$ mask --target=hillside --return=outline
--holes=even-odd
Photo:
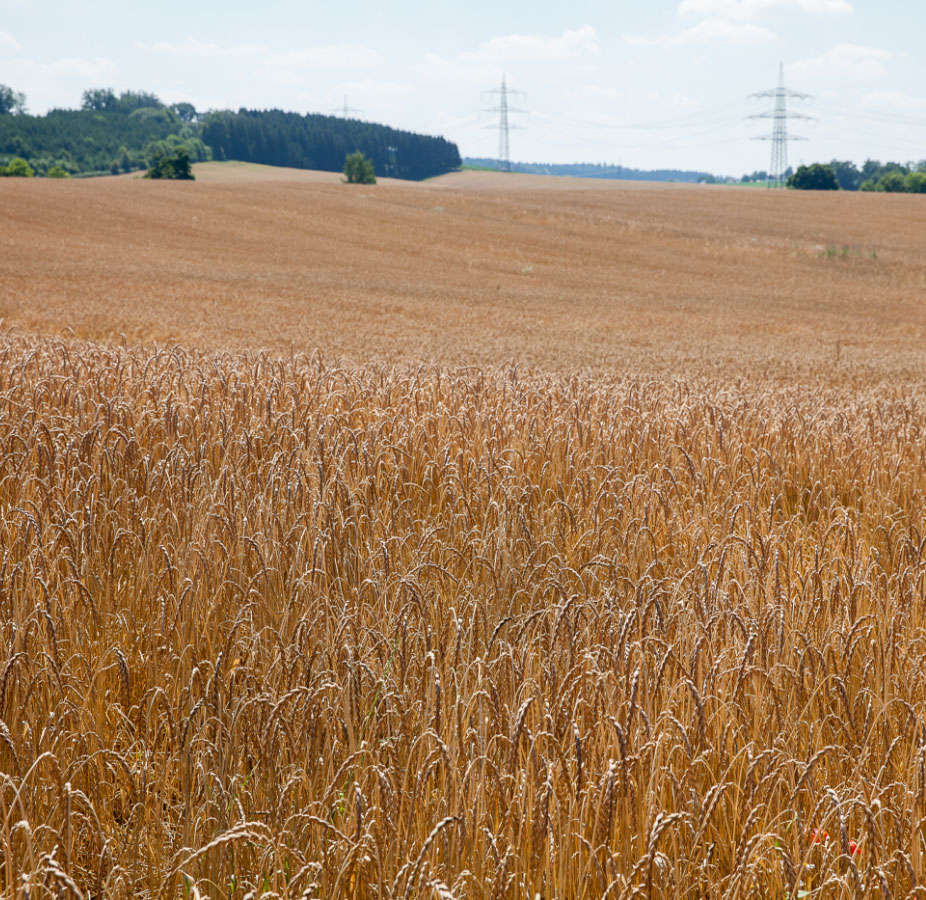
[[[303,115],[274,110],[213,111],[200,116],[190,104],[164,105],[152,94],[127,92],[118,97],[110,90],[86,92],[81,110],[51,110],[46,116],[0,115],[0,167],[16,157],[24,159],[40,177],[55,166],[72,175],[115,174],[145,169],[183,143],[194,161],[236,160],[287,167],[340,172],[348,154],[360,149],[372,162],[377,175],[419,180],[452,171],[461,165],[457,146],[440,137],[417,134],[380,124],[317,114]]]
[[[559,180],[465,172],[422,184],[388,183],[363,188],[340,184],[337,177],[211,163],[196,167],[200,181],[189,184],[159,184],[130,179],[61,182],[5,180],[0,186],[6,227],[0,237],[0,314],[8,325],[38,331],[161,343],[179,341],[218,349],[263,346],[284,354],[298,349],[356,361],[434,361],[456,366],[514,360],[541,370],[592,368],[661,372],[768,370],[785,377],[861,365],[888,377],[918,370],[926,361],[926,309],[921,302],[926,276],[921,246],[926,210],[915,196],[849,193],[826,196],[703,186],[608,184],[567,191]],[[485,179],[513,186],[499,191]]]

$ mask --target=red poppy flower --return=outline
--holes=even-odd
[[[853,840],[848,840],[848,848],[850,855],[856,855],[860,853],[861,849],[857,842]]]
[[[816,844],[825,843],[829,838],[828,832],[817,829],[813,829],[810,835],[811,843]]]

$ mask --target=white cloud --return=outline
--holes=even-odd
[[[587,84],[575,88],[563,90],[563,95],[568,98],[574,100],[590,100],[594,101],[611,100],[618,98],[621,94],[620,90],[611,86],[603,86],[595,84]]]
[[[682,0],[677,12],[681,16],[706,17],[714,17],[741,21],[748,20],[770,13],[797,13],[823,15],[828,14],[850,14],[854,11],[848,0]]]
[[[674,35],[665,35],[653,38],[634,35],[625,35],[624,40],[632,45],[671,47],[695,44],[716,42],[749,45],[768,42],[775,40],[775,34],[767,28],[751,24],[732,22],[724,19],[710,18],[699,23]]]
[[[171,42],[163,41],[155,43],[151,49],[156,52],[196,58],[207,58],[226,57],[239,58],[256,56],[266,51],[266,47],[248,44],[225,47],[209,42],[203,42],[191,37],[182,42]]]
[[[112,83],[118,74],[118,68],[112,60],[105,58],[66,57],[49,63],[39,62],[19,55],[8,57],[0,56],[0,81],[25,92],[28,107],[33,111],[59,106],[72,107],[78,103],[81,91],[90,85]]]
[[[0,49],[13,52],[17,52],[22,49],[19,43],[8,32],[0,31]]]
[[[558,61],[598,54],[600,50],[595,29],[587,25],[575,30],[566,30],[561,36],[526,35],[516,34],[494,38],[481,44],[477,51],[462,54],[461,58],[475,63],[491,61],[501,63],[527,61]]]
[[[867,81],[887,75],[886,62],[894,58],[894,53],[884,49],[853,44],[841,44],[833,46],[825,55],[796,62],[788,67],[789,75],[804,77],[831,77],[861,81]]]
[[[499,66],[485,64],[477,65],[464,62],[460,57],[452,58],[446,58],[434,53],[426,53],[422,60],[411,67],[414,74],[427,81],[444,80],[466,80],[475,82],[495,80],[500,73]]]
[[[549,63],[582,60],[601,53],[595,28],[587,25],[573,30],[567,30],[557,36],[548,36],[536,34],[515,34],[493,38],[480,44],[476,50],[461,53],[454,57],[448,58],[431,53],[426,54],[421,63],[414,66],[413,71],[420,76],[429,79],[448,79],[478,81],[495,80],[506,66],[516,63]]]
[[[263,65],[270,68],[327,70],[367,68],[382,64],[383,58],[376,50],[359,45],[350,44],[309,47],[268,56],[261,61]]]
[[[699,102],[693,98],[680,92],[675,92],[672,97],[669,104],[672,109],[689,110],[698,108]]]
[[[405,109],[410,96],[416,92],[414,86],[409,84],[372,78],[342,83],[336,99],[337,104],[342,103],[345,95],[352,106],[356,98],[359,109],[354,112],[360,118],[369,120]]]
[[[112,76],[117,72],[116,64],[111,60],[104,58],[64,58],[49,64],[31,64],[39,72],[44,71],[54,77],[66,77],[79,76],[85,79],[97,79]]]

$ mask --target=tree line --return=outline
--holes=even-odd
[[[829,164],[817,163],[807,166],[800,166],[788,180],[788,186],[796,189],[821,190],[871,191],[897,193],[926,193],[926,159],[916,163],[901,164],[894,162],[883,163],[869,159],[860,167],[849,161],[832,160]]]
[[[184,146],[194,161],[209,159],[209,149],[203,144],[195,121],[182,117],[183,103],[169,108],[153,94],[127,91],[118,96],[110,89],[84,91],[80,110],[54,109],[43,116],[32,116],[21,110],[0,114],[0,166],[7,166],[15,159],[24,160],[37,176],[46,176],[62,172],[68,175],[102,175],[148,169],[161,157],[172,154],[179,146]]]
[[[421,135],[376,124],[321,115],[248,110],[210,112],[202,115],[189,103],[164,104],[155,94],[141,91],[115,92],[111,87],[84,91],[79,109],[54,109],[42,116],[28,115],[24,95],[0,84],[0,174],[24,171],[17,159],[38,176],[96,175],[156,169],[164,159],[176,160],[182,147],[192,163],[209,159],[236,160],[290,167],[342,171],[347,154],[360,150],[372,162],[376,175],[418,180],[460,168],[460,157],[456,145],[442,138]]]
[[[517,173],[622,180],[669,181],[691,183],[713,181],[717,179],[711,173],[700,171],[669,169],[643,170],[605,163],[570,163],[568,164],[511,162],[510,170]],[[479,169],[499,170],[501,166],[499,159],[479,157],[467,157],[462,161],[465,167]]]

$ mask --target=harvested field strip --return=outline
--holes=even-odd
[[[871,896],[880,886],[900,897],[924,883],[926,622],[924,400],[907,389],[767,389],[728,382],[519,376],[514,370],[348,369],[305,358],[139,351],[6,334],[0,338],[0,814],[0,887],[6,896],[58,896],[72,884],[91,897],[261,896],[300,897],[700,897]]]

